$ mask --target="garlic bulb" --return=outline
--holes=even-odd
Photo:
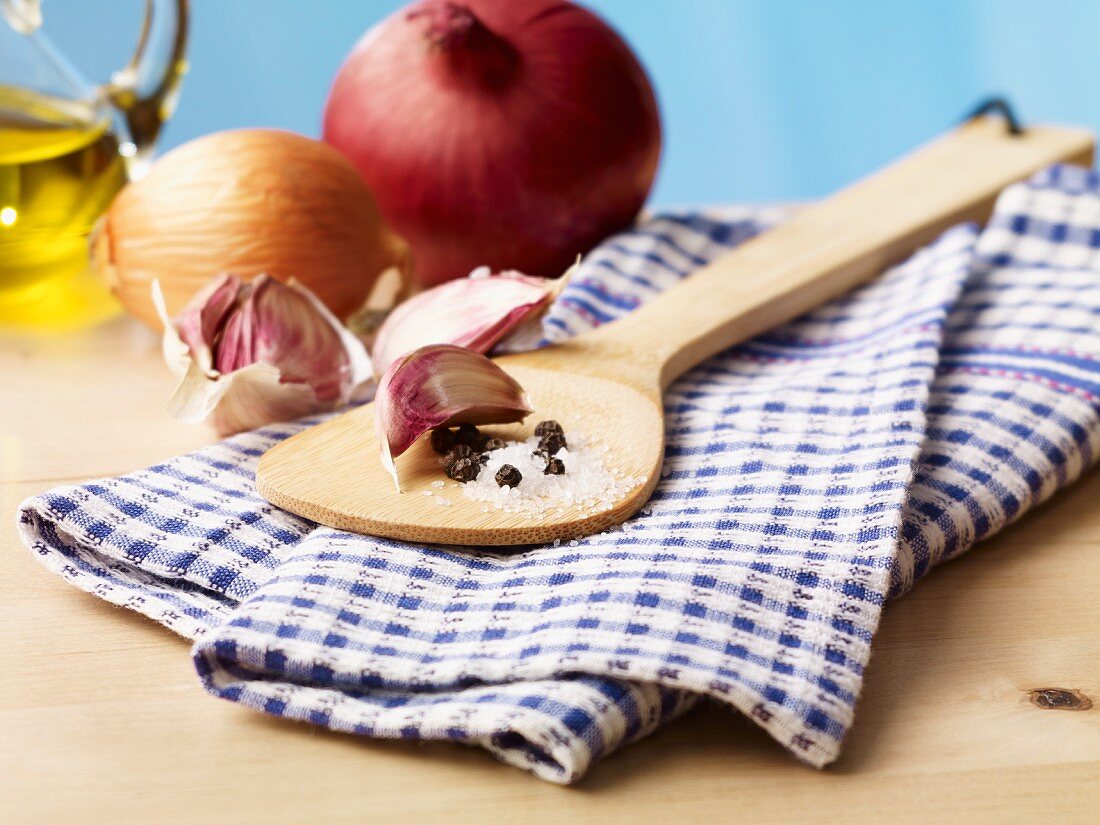
[[[376,375],[381,375],[397,357],[425,345],[445,342],[484,354],[506,339],[509,345],[532,348],[541,339],[541,320],[550,306],[566,285],[578,266],[574,265],[561,277],[551,280],[529,277],[513,270],[492,274],[487,266],[474,270],[467,278],[452,281],[422,292],[402,303],[390,313],[377,332],[372,351]]]
[[[383,224],[375,201],[352,166],[338,152],[322,142],[279,130],[251,129],[213,134],[190,142],[159,159],[146,177],[123,188],[98,226],[92,244],[93,265],[127,309],[145,323],[156,328],[159,320],[149,294],[152,281],[159,280],[169,314],[176,314],[215,273],[232,272],[246,281],[263,273],[282,282],[297,277],[341,319],[363,306],[380,272],[394,265],[404,266],[405,247]]]
[[[394,459],[402,454],[422,435],[432,429],[464,423],[475,424],[520,422],[533,410],[519,383],[483,355],[458,346],[441,344],[423,347],[399,357],[392,363],[379,383],[375,403],[375,425],[381,447],[382,461],[400,491],[400,483]]]
[[[347,404],[355,387],[371,377],[370,361],[361,342],[347,331],[309,290],[294,282],[287,285],[262,275],[247,285],[234,275],[221,276],[196,295],[175,320],[169,318],[159,283],[154,281],[152,299],[164,326],[163,349],[167,363],[182,378],[169,402],[169,411],[179,420],[194,422],[209,419],[220,435],[227,435]]]

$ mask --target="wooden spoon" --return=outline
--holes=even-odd
[[[301,433],[273,447],[260,459],[256,479],[258,492],[279,507],[335,528],[409,541],[466,545],[513,545],[568,539],[600,531],[627,519],[645,503],[659,480],[663,454],[662,390],[685,371],[730,346],[786,322],[872,278],[956,222],[986,219],[1000,190],[1057,161],[1091,164],[1094,140],[1089,132],[1059,128],[1031,128],[1021,135],[1010,135],[1000,120],[985,118],[970,122],[884,170],[799,213],[792,220],[738,247],[623,319],[557,346],[496,360],[526,388],[536,410],[526,424],[484,429],[491,434],[512,440],[529,436],[536,421],[556,418],[567,431],[610,446],[607,464],[641,480],[609,508],[594,514],[573,505],[538,517],[502,512],[468,498],[450,482],[441,490],[431,485],[445,478],[425,437],[398,459],[404,493],[397,493],[381,462],[371,406],[361,407]]]

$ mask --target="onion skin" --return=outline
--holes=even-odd
[[[159,159],[146,177],[123,188],[98,227],[92,244],[93,266],[130,313],[155,330],[162,326],[151,298],[151,282],[159,280],[170,315],[177,314],[202,287],[220,273],[232,273],[248,281],[263,273],[286,283],[293,278],[303,283],[340,319],[361,308],[380,272],[403,261],[404,246],[383,224],[377,205],[358,174],[340,154],[322,142],[280,130],[250,129],[217,133],[188,143]]]
[[[661,132],[657,102],[643,68],[620,37],[593,13],[562,0],[422,0],[393,15],[368,32],[351,53],[334,81],[324,115],[324,139],[350,158],[377,199],[387,223],[410,244],[414,285],[423,288],[462,276],[485,264],[495,271],[513,269],[543,277],[556,277],[581,254],[634,220],[651,187],[660,158]]]

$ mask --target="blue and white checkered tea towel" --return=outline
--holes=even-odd
[[[478,745],[553,782],[574,782],[599,757],[650,732],[706,695],[741,709],[801,759],[818,767],[835,759],[852,718],[882,607],[939,562],[972,546],[1077,478],[1100,450],[1100,188],[1091,173],[1064,166],[1004,192],[989,228],[958,227],[877,281],[801,319],[713,359],[677,382],[667,393],[668,445],[662,481],[645,511],[620,529],[561,547],[543,546],[505,553],[413,545],[333,531],[280,511],[256,496],[252,475],[260,453],[304,424],[268,427],[124,477],[59,488],[23,504],[21,534],[43,563],[81,588],[142,613],[192,639],[198,672],[210,693],[279,715],[369,736],[446,739]],[[621,316],[727,248],[782,217],[777,211],[720,211],[660,215],[600,246],[547,319],[548,336],[556,339]]]

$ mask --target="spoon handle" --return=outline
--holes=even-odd
[[[1056,162],[1091,164],[1095,138],[1085,130],[1037,126],[1011,136],[1000,119],[980,118],[964,125],[879,172],[802,211],[786,223],[751,240],[698,271],[626,318],[586,336],[592,344],[612,344],[660,367],[661,389],[687,370],[720,351],[800,315],[870,279],[930,241],[950,226],[966,220],[985,221],[1000,190]]]

